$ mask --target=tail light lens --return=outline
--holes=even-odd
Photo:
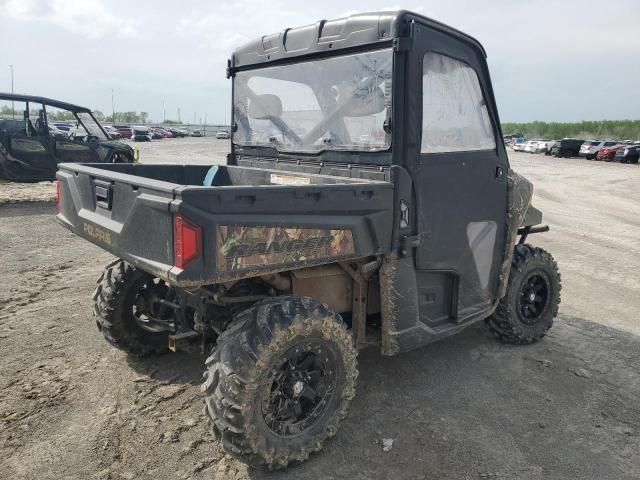
[[[57,203],[57,209],[58,213],[62,213],[62,189],[60,181],[56,181],[56,185]]]
[[[201,256],[202,252],[202,228],[190,221],[180,214],[176,214],[174,218],[174,263],[179,269],[184,269],[188,266],[195,260]]]

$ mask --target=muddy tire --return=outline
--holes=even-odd
[[[208,419],[211,433],[222,439],[225,451],[250,466],[272,470],[283,468],[289,464],[304,461],[311,453],[319,451],[326,440],[336,434],[339,423],[347,414],[350,403],[355,394],[357,371],[356,353],[351,334],[347,330],[340,316],[314,300],[303,297],[277,297],[257,304],[238,314],[230,326],[219,338],[212,354],[206,361],[205,381],[201,387],[205,397],[204,412]]]
[[[541,339],[552,326],[558,311],[560,301],[561,281],[557,265],[552,256],[543,249],[527,245],[517,245],[514,251],[509,279],[505,296],[500,301],[494,314],[485,321],[492,332],[503,342],[520,345],[533,343]]]
[[[136,356],[141,356],[168,351],[168,332],[161,333],[151,332],[140,327],[134,316],[134,307],[140,290],[154,279],[151,275],[121,260],[118,260],[108,265],[98,280],[96,289],[93,296],[94,302],[94,316],[98,329],[106,340],[113,346]]]

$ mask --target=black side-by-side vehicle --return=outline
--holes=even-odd
[[[118,257],[101,276],[94,294],[96,324],[108,342],[132,354],[158,353],[177,348],[182,342],[199,341],[203,349],[215,342],[208,359],[202,388],[210,430],[221,437],[225,450],[248,464],[273,469],[304,460],[337,431],[355,393],[358,349],[374,345],[385,355],[396,355],[449,336],[483,319],[500,340],[524,345],[541,339],[552,325],[560,302],[560,277],[552,255],[527,243],[531,234],[547,231],[540,211],[531,206],[532,184],[510,169],[483,47],[469,35],[409,11],[360,14],[264,36],[236,50],[226,70],[234,85],[231,151],[226,165],[61,165],[59,173],[59,223]]]
[[[569,138],[565,138],[554,143],[550,150],[550,154],[555,157],[567,157],[567,158],[579,156],[579,152],[584,140],[575,139]]]
[[[55,181],[58,164],[63,162],[86,163],[132,163],[134,159],[134,150],[124,143],[111,140],[108,134],[88,108],[42,97],[14,94],[0,93],[0,180],[23,182]],[[65,120],[66,128],[60,128],[56,121],[57,115],[62,115]]]

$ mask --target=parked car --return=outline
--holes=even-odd
[[[531,140],[526,142],[525,146],[524,151],[530,153],[536,153],[534,154],[545,152],[547,151],[547,142],[543,140]]]
[[[615,155],[615,159],[622,163],[627,163],[638,164],[640,153],[640,145],[625,145],[618,148]]]
[[[180,127],[182,128],[178,128],[178,133],[179,131],[180,136],[184,137],[188,137],[189,135],[188,129],[184,127]]]
[[[544,153],[545,153],[546,156],[551,156],[552,154],[552,150],[559,142],[560,141],[552,140],[546,142],[546,147],[547,147]]]
[[[104,125],[104,127],[106,131],[110,138],[115,140],[120,139],[122,139],[122,135],[118,130],[111,126]]]
[[[514,151],[524,151],[525,145],[525,140],[523,139],[515,139],[517,140],[513,143],[512,147]]]
[[[186,132],[180,129],[178,129],[171,127],[166,128],[166,130],[170,132],[172,134],[173,138],[182,138],[187,136]]]
[[[164,128],[160,127],[153,127],[152,130],[160,134],[164,138],[173,138],[173,134],[171,132]]]
[[[57,140],[64,140],[68,139],[68,132],[58,128],[54,125],[50,123],[48,127],[50,136]]]
[[[164,137],[164,135],[158,130],[157,130],[154,128],[149,127],[149,132],[151,133],[152,137],[152,139],[163,139]]]
[[[0,180],[23,182],[54,181],[59,163],[130,163],[134,161],[134,151],[130,146],[110,139],[105,130],[89,108],[38,96],[0,93],[0,102],[15,104],[16,109],[8,115],[0,109]],[[56,113],[75,120],[69,122],[49,121]]]
[[[80,124],[69,129],[68,134],[68,138],[72,140],[76,139],[84,141],[87,137],[88,133]],[[107,138],[111,138],[108,135],[107,133],[107,137]]]
[[[151,130],[147,127],[141,126],[136,127],[131,127],[131,138],[135,141],[150,141],[154,138]]]
[[[616,144],[612,146],[604,146],[599,149],[596,156],[596,160],[613,161],[616,153],[618,149],[623,145],[620,144]]]
[[[579,155],[586,158],[590,160],[595,159],[599,150],[604,147],[608,147],[613,146],[618,144],[614,141],[589,140],[584,142],[579,151]]]
[[[216,138],[219,139],[228,139],[230,138],[230,134],[228,130],[221,130],[216,133]]]
[[[202,131],[198,129],[194,129],[193,131],[192,129],[191,136],[194,137],[201,137],[203,136]]]
[[[132,129],[130,126],[124,125],[113,125],[111,126],[115,129],[121,134],[122,138],[128,138],[126,139],[132,138]]]
[[[574,157],[579,155],[580,149],[584,142],[583,140],[566,138],[559,141],[555,142],[551,149],[551,154],[555,157],[560,157],[567,158]]]
[[[76,126],[72,123],[68,122],[53,122],[49,124],[52,125],[57,128],[57,129],[65,132],[68,134],[69,130]]]
[[[523,151],[527,153],[534,153],[535,151],[538,147],[539,141],[537,140],[528,140],[524,145]]]

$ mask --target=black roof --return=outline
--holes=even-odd
[[[76,105],[69,103],[43,97],[28,95],[5,93],[0,92],[0,100],[11,100],[28,102],[44,104],[63,109],[82,112],[92,112],[89,108]]]
[[[409,36],[410,24],[416,22],[457,38],[470,44],[486,57],[486,52],[480,43],[474,38],[454,28],[432,19],[406,10],[398,10],[355,14],[347,17],[333,20],[321,20],[313,24],[295,28],[287,28],[278,33],[263,36],[236,49],[232,57],[232,69],[296,57],[369,45],[391,45],[394,39]]]

